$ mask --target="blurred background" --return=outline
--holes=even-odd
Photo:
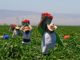
[[[20,25],[22,20],[25,19],[29,19],[31,23],[31,25],[37,25],[41,19],[41,13],[44,12],[50,12],[54,17],[52,22],[57,25],[76,25],[74,26],[80,25],[80,6],[79,8],[80,4],[80,0],[0,0],[0,24],[18,24]]]

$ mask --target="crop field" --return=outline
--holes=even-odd
[[[9,40],[5,40],[1,38],[0,39],[0,60],[80,60],[80,26],[58,26],[58,29],[56,31],[59,35],[61,40],[63,41],[64,47],[60,46],[57,44],[56,43],[56,47],[54,49],[50,49],[49,51],[50,55],[45,55],[47,56],[42,55],[41,50],[41,36],[37,29],[37,27],[33,27],[32,33],[31,36],[31,45],[26,45],[28,44],[24,45],[22,43],[22,36],[18,36],[17,38],[13,38],[11,37],[12,33],[13,32],[9,32],[9,26],[3,25],[1,25],[0,28],[0,36],[4,34],[8,34],[10,35],[10,39]],[[70,35],[70,38],[66,39],[64,39],[64,35]]]

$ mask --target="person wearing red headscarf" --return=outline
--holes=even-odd
[[[13,32],[12,37],[14,38],[21,35],[20,27],[18,26],[16,26]]]
[[[55,31],[57,28],[57,26],[55,24],[51,23],[51,22],[53,18],[53,16],[49,13],[42,13],[41,20],[38,26],[39,32],[41,33],[42,37],[42,46],[41,44],[42,50],[42,54],[47,55],[48,54],[48,50],[51,48],[54,48],[56,44],[56,41],[60,42],[60,40],[58,40],[59,38]]]
[[[53,16],[49,13],[42,13],[42,15],[41,19],[42,19],[39,24],[38,26],[40,29],[39,30],[42,35],[42,43],[41,48],[42,46],[42,52],[44,55],[48,54],[49,47],[50,48],[51,48],[55,46],[56,42],[56,36],[54,31],[55,29],[54,24],[51,24],[51,22],[53,18]],[[42,29],[42,30],[41,31],[41,29]]]
[[[30,36],[31,34],[32,26],[30,25],[30,21],[27,19],[26,19],[22,21],[22,25],[21,29],[23,33],[23,38],[22,36],[23,40],[22,38],[22,44],[30,44],[31,42]]]
[[[11,24],[9,30],[10,31],[12,31],[13,32],[16,26],[16,24]]]

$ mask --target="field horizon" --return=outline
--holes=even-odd
[[[12,10],[0,10],[0,24],[21,24],[21,21],[24,19],[29,19],[32,25],[37,25],[41,19],[41,12],[27,11],[18,11],[14,10],[16,11]],[[52,22],[57,25],[80,25],[79,21],[80,23],[80,15],[78,14],[69,14],[65,13],[67,14],[61,13],[57,13],[53,12],[52,14],[54,17],[53,21]]]

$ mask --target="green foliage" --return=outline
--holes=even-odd
[[[0,60],[80,60],[80,27],[78,26],[59,26],[57,30],[56,29],[57,35],[58,33],[61,40],[62,40],[64,44],[64,48],[60,46],[59,47],[56,43],[56,47],[53,49],[49,50],[50,55],[48,57],[48,55],[46,56],[42,55],[41,50],[41,34],[38,32],[37,27],[33,27],[32,33],[31,36],[31,45],[26,45],[28,44],[24,45],[20,42],[22,42],[22,38],[21,36],[16,38],[11,38],[8,40],[4,40],[0,38]],[[0,26],[0,35],[1,35],[5,33],[9,34],[11,37],[12,32],[10,32],[8,31],[9,27],[10,26],[3,25],[5,26]],[[64,38],[63,40],[63,36],[66,34],[70,35],[70,38],[65,40]]]

